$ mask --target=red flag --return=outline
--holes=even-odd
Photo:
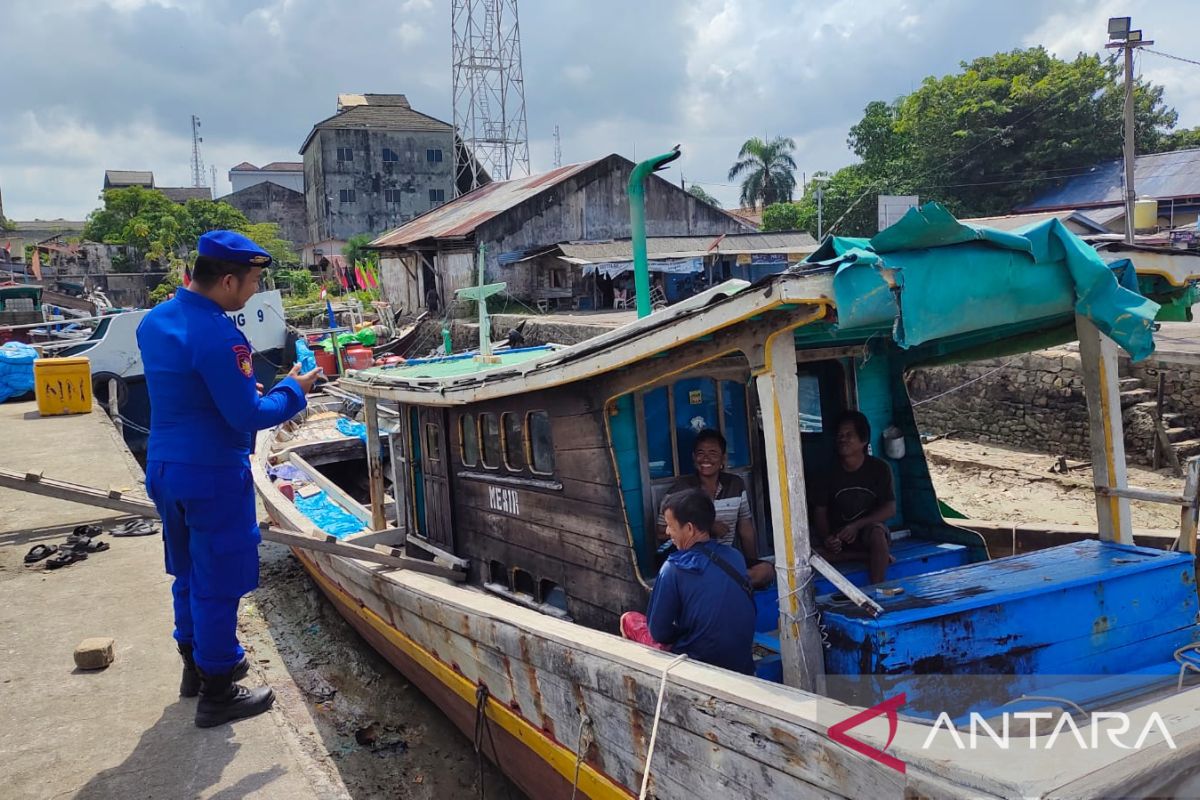
[[[35,246],[33,250],[31,265],[31,269],[36,280],[42,280],[42,276],[40,258],[40,250]]]
[[[379,289],[374,266],[368,263],[365,268],[365,272],[369,283],[372,289]]]
[[[365,276],[363,267],[358,263],[356,261],[354,267],[357,283],[360,289],[366,289],[368,286]]]

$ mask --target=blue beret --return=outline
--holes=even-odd
[[[229,262],[257,267],[268,267],[271,263],[272,257],[256,243],[241,234],[227,230],[215,230],[204,234],[198,239],[197,251],[199,255]]]

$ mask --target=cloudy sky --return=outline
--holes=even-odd
[[[1195,33],[1200,17],[1195,0],[925,0],[521,0],[521,26],[533,171],[553,166],[553,125],[560,125],[564,162],[587,160],[613,151],[643,158],[682,142],[685,155],[668,176],[700,183],[728,206],[736,204],[737,190],[724,179],[742,141],[750,135],[787,135],[796,139],[800,170],[834,169],[851,161],[845,136],[867,102],[908,93],[927,75],[952,72],[962,59],[1040,43],[1065,58],[1103,47],[1106,17],[1129,14],[1162,51],[1200,61]],[[0,22],[0,191],[9,218],[83,218],[96,204],[104,168],[148,169],[162,186],[190,184],[191,113],[202,118],[204,162],[217,165],[219,194],[229,191],[227,170],[236,163],[299,159],[297,151],[313,123],[333,113],[338,92],[406,93],[417,110],[451,120],[450,0],[5,0]],[[1200,125],[1200,67],[1145,53],[1139,71],[1163,86],[1184,127]]]

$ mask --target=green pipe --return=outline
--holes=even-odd
[[[450,328],[444,326],[442,330],[442,340],[444,352],[447,355],[451,355],[453,351]]]
[[[630,208],[632,246],[635,276],[636,307],[639,319],[649,315],[652,311],[646,239],[645,216],[644,181],[653,172],[665,169],[667,165],[681,156],[680,146],[676,145],[671,151],[638,163],[632,171],[627,190]]]

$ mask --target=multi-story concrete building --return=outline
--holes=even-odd
[[[454,132],[450,124],[413,110],[404,95],[339,94],[337,114],[316,124],[299,150],[303,158],[307,224],[306,264],[318,263],[322,257],[339,254],[346,239],[357,234],[377,234],[395,227],[454,198],[453,160]]]

